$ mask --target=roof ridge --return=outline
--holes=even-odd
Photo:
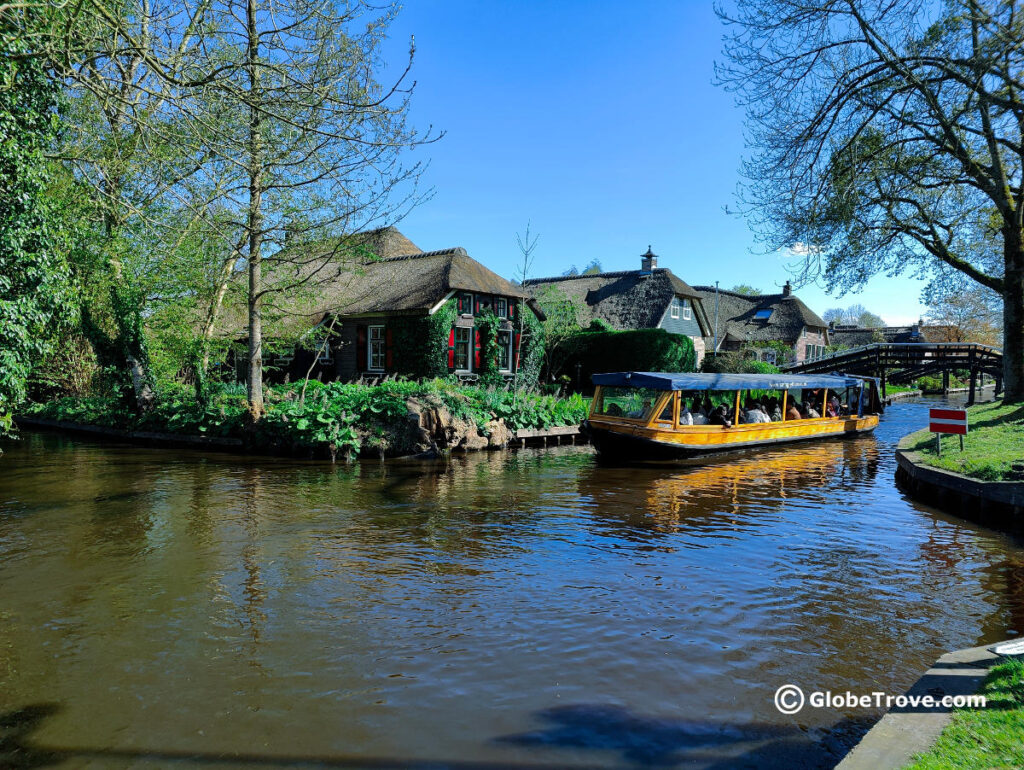
[[[372,260],[374,262],[385,262],[407,260],[417,259],[427,257],[451,255],[456,256],[468,256],[467,252],[462,246],[443,249],[421,252],[403,255],[398,255]]]
[[[524,285],[535,283],[557,281],[563,281],[590,278],[613,277],[620,277],[628,275],[638,275],[646,273],[671,273],[670,269],[666,267],[659,267],[650,271],[636,270],[611,271],[596,273],[583,273],[568,275],[526,279],[523,283]]]
[[[782,293],[764,294],[760,294],[752,295],[719,288],[717,291],[719,294],[723,294],[751,301],[756,301],[768,299],[783,299],[796,298],[796,295],[786,295]],[[691,287],[698,291],[702,291],[712,293],[716,292],[716,290],[715,286],[695,285]]]

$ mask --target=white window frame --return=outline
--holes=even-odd
[[[508,318],[508,300],[503,297],[498,297],[495,302],[496,315],[501,318]]]
[[[456,372],[464,372],[468,373],[473,371],[474,347],[474,328],[470,327],[455,326],[455,332],[453,360]],[[460,369],[458,365],[459,335],[460,330],[465,330],[468,334],[468,339],[465,344],[466,352],[466,367]]]
[[[507,352],[507,359],[508,365],[503,367],[499,361],[499,370],[503,372],[511,372],[513,363],[513,345],[514,335],[511,330],[500,330],[497,332],[499,345],[501,339],[501,335],[505,334],[508,335],[507,345],[502,346],[505,352]]]
[[[367,367],[368,371],[384,371],[386,362],[386,338],[385,325],[369,325],[367,331]],[[379,366],[374,366],[374,355],[379,356]],[[379,343],[379,351],[375,354],[374,349],[375,343]],[[379,337],[374,336],[374,331],[379,331]]]
[[[762,360],[767,363],[774,365],[777,363],[777,351],[769,348],[764,350]]]
[[[692,307],[690,301],[686,299],[682,299],[682,314],[683,320],[692,320]]]
[[[670,317],[673,319],[680,319],[680,302],[677,297],[673,297],[670,306]]]

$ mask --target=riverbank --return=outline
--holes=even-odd
[[[842,770],[948,770],[963,768],[1018,767],[1024,765],[1024,745],[1020,738],[1024,725],[1024,663],[1018,659],[1001,659],[990,651],[992,644],[946,653],[907,691],[908,705],[894,708],[881,718],[835,769]],[[930,696],[937,699],[947,696],[969,696],[981,694],[987,699],[985,708],[927,707],[913,704],[915,699]]]
[[[463,386],[442,379],[425,382],[394,381],[373,385],[310,382],[304,394],[300,385],[273,386],[266,391],[266,415],[254,425],[249,421],[244,393],[226,387],[215,394],[205,406],[196,401],[191,391],[183,388],[161,392],[151,410],[139,416],[112,398],[68,398],[30,406],[22,412],[22,424],[65,429],[77,429],[114,437],[196,445],[264,453],[337,459],[431,455],[450,450],[461,451],[507,447],[514,439],[577,426],[585,417],[589,403],[579,395],[564,398]]]
[[[935,434],[922,430],[908,436],[900,442],[900,449],[916,453],[918,463],[950,471],[983,481],[1011,481],[1024,480],[1013,466],[1024,458],[1024,404],[1005,405],[997,401],[968,407],[969,432],[964,438],[964,452],[959,452],[959,438],[953,434],[941,437],[941,456],[936,449]]]

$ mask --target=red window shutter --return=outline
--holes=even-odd
[[[520,333],[515,333],[513,339],[512,362],[513,360],[512,370],[517,371],[519,367],[519,359]]]
[[[357,369],[360,373],[367,370],[367,325],[357,325],[357,346],[356,355]]]
[[[455,357],[455,328],[451,327],[449,335],[448,348],[448,366],[449,370],[454,370],[455,366],[454,355]]]
[[[474,330],[474,370],[479,370],[481,365],[480,344],[480,334],[479,330]]]
[[[392,332],[391,328],[385,328],[385,368],[390,371],[393,367],[392,344]]]

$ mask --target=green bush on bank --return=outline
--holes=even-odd
[[[575,374],[578,366],[582,382],[589,382],[591,374],[599,372],[634,371],[693,372],[696,367],[696,355],[692,340],[684,335],[672,334],[663,329],[646,329],[617,331],[607,330],[595,323],[591,328],[570,336],[562,344],[566,352],[566,360],[561,370]]]
[[[30,406],[24,413],[29,416],[128,430],[148,430],[194,436],[247,438],[258,448],[279,447],[314,453],[330,453],[341,457],[355,455],[365,449],[388,449],[391,438],[405,429],[408,399],[444,405],[454,417],[472,422],[484,433],[489,422],[500,419],[512,430],[545,428],[579,424],[585,417],[590,402],[578,395],[566,398],[460,385],[444,378],[421,382],[395,380],[372,386],[354,383],[310,382],[303,400],[299,384],[273,386],[266,393],[266,415],[253,430],[247,431],[247,410],[244,393],[233,387],[222,387],[205,407],[196,401],[192,389],[181,386],[162,390],[151,411],[139,416],[114,398],[66,398]]]
[[[1024,406],[1017,404],[1005,405],[1001,402],[992,402],[968,408],[968,434],[964,438],[965,452],[959,451],[959,438],[955,435],[942,436],[942,452],[940,457],[936,452],[934,435],[925,430],[908,439],[906,448],[919,454],[921,461],[928,465],[957,472],[986,481],[1012,480],[1014,476],[1012,465],[1024,460]]]

